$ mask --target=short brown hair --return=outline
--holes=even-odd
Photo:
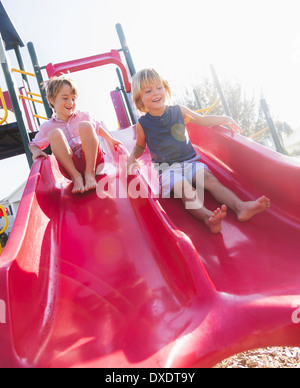
[[[148,111],[144,105],[141,99],[142,91],[146,86],[153,82],[161,82],[166,90],[166,94],[170,100],[171,98],[171,89],[168,82],[163,78],[152,68],[147,68],[142,70],[135,74],[132,80],[132,95],[133,101],[137,108],[140,112],[147,113]]]
[[[78,92],[75,84],[73,80],[67,75],[64,74],[60,76],[55,76],[51,78],[43,83],[43,88],[46,89],[46,95],[48,102],[49,106],[53,108],[55,107],[51,104],[50,99],[54,99],[55,100],[60,90],[64,84],[68,85],[71,89],[73,94],[77,97],[78,96]]]

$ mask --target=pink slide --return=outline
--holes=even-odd
[[[210,367],[227,357],[244,350],[273,345],[300,346],[300,163],[290,158],[280,155],[224,128],[204,128],[189,126],[191,139],[205,162],[219,179],[245,200],[255,199],[264,194],[272,199],[272,207],[266,212],[255,217],[249,223],[239,223],[230,210],[224,222],[222,234],[212,235],[204,225],[185,212],[180,199],[154,199],[146,196],[150,191],[143,174],[150,167],[149,152],[143,155],[141,173],[129,179],[138,179],[141,198],[126,198],[127,183],[118,165],[123,148],[114,153],[103,141],[103,147],[106,152],[106,169],[100,178],[118,189],[118,195],[100,199],[102,189],[82,195],[71,195],[71,183],[61,176],[54,157],[34,163],[9,242],[0,259],[0,344],[0,367]],[[129,153],[134,145],[135,128],[130,128],[113,134],[123,141]],[[213,209],[218,205],[206,194],[205,202],[208,208]]]

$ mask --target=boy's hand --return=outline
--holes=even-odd
[[[135,168],[139,168],[140,166],[137,160],[133,160],[135,161],[128,161],[127,166],[127,174],[130,175],[134,175],[134,170]]]
[[[117,139],[113,138],[110,140],[110,142],[111,144],[115,151],[116,151],[117,146],[120,145],[124,145],[122,142]]]
[[[48,157],[48,155],[44,152],[42,150],[38,149],[39,150],[35,150],[33,153],[33,157],[32,155],[33,162],[38,158],[43,158],[47,159]]]
[[[243,131],[241,127],[231,118],[228,118],[228,120],[227,124],[233,131],[234,132],[238,133],[242,133]]]

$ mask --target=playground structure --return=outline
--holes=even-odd
[[[7,308],[5,324],[0,321],[0,367],[211,367],[225,358],[238,352],[264,346],[300,346],[300,327],[297,315],[300,305],[300,264],[299,255],[300,209],[299,205],[300,165],[297,161],[267,149],[222,127],[210,128],[188,126],[192,143],[216,177],[244,199],[253,199],[264,193],[272,199],[272,208],[246,224],[239,224],[230,212],[224,223],[222,234],[213,235],[182,208],[180,200],[156,198],[146,180],[151,164],[149,152],[144,154],[137,174],[124,180],[124,167],[119,162],[126,160],[135,143],[134,114],[124,93],[130,91],[130,73],[134,73],[128,48],[123,45],[127,66],[132,69],[128,73],[117,50],[92,57],[45,67],[49,77],[61,71],[77,71],[110,63],[118,66],[121,88],[112,95],[121,130],[112,134],[125,144],[115,152],[104,139],[100,139],[108,168],[99,178],[128,194],[128,187],[133,181],[137,182],[141,196],[135,199],[128,195],[99,199],[99,192],[91,192],[81,196],[72,196],[70,182],[62,176],[54,158],[36,161],[33,165],[10,239],[0,259],[0,298]],[[8,93],[18,120],[14,127],[21,131],[24,125],[23,142],[28,142],[29,126],[23,103],[19,104],[18,91]],[[13,76],[3,49],[1,64],[10,85],[14,85]],[[29,44],[36,78],[40,85],[41,70],[33,46]],[[214,200],[206,194],[207,207],[216,208]],[[32,109],[29,121],[39,120]],[[125,41],[118,25],[121,43]],[[47,118],[52,113],[46,110]]]
[[[4,225],[0,231],[0,236],[5,232],[8,226],[8,216],[7,218],[8,209],[3,207],[0,203],[0,220],[3,216],[4,220]],[[1,240],[0,242],[0,255],[2,254],[3,246],[2,248]]]

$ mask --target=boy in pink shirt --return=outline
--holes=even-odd
[[[74,183],[72,193],[83,193],[87,191],[95,189],[97,185],[96,178],[96,167],[104,162],[99,142],[98,135],[100,135],[109,141],[114,148],[121,142],[114,138],[96,121],[90,117],[88,113],[84,113],[76,110],[76,104],[78,93],[76,87],[71,79],[65,75],[61,76],[51,78],[46,84],[47,99],[50,107],[54,109],[55,113],[50,120],[41,125],[40,130],[29,145],[29,147],[33,155],[33,161],[40,157],[47,158],[47,154],[42,151],[50,145],[53,153],[57,159],[62,173]]]

